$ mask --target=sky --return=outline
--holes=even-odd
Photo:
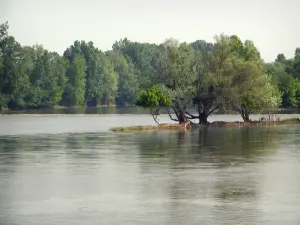
[[[125,37],[132,41],[156,43],[161,43],[168,38],[174,38],[180,41],[192,42],[200,39],[213,42],[213,37],[218,34],[236,34],[243,40],[252,40],[259,50],[263,59],[267,62],[273,61],[279,53],[284,53],[288,59],[293,57],[296,47],[300,47],[300,0],[190,0],[83,0],[0,0],[0,23],[8,21],[10,27],[9,34],[15,37],[17,41],[23,45],[41,44],[47,49],[62,54],[64,50],[78,40],[93,41],[95,46],[103,50],[109,50],[115,41]]]

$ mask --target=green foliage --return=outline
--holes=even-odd
[[[62,105],[69,106],[77,106],[84,105],[85,91],[86,87],[85,80],[85,61],[84,57],[77,54],[75,54],[75,56],[69,61],[69,65],[66,74],[68,81],[63,94],[63,98],[61,102]]]
[[[198,40],[196,41],[191,43],[190,46],[197,52],[206,52],[213,51],[214,49],[214,44],[206,42],[207,41],[202,40]]]
[[[167,106],[171,106],[172,102],[170,98],[162,91],[158,85],[156,85],[152,87],[147,89],[144,91],[142,91],[136,102],[136,105],[139,106],[150,108],[160,107]]]
[[[265,74],[262,77],[262,83],[264,83],[264,85],[262,85],[260,94],[257,99],[256,97],[255,99],[259,105],[259,108],[262,109],[272,109],[276,108],[281,105],[280,104],[281,98],[281,94],[277,86],[272,82],[272,78],[269,75]]]
[[[177,44],[175,40],[166,40],[164,44],[162,65],[160,69],[162,75],[165,79],[165,82],[174,89],[184,91],[191,85],[195,78],[195,74],[193,70],[193,65],[195,57],[195,52],[191,46],[186,43]]]
[[[159,83],[160,79],[159,78],[158,67],[160,63],[160,55],[161,53],[158,46],[154,44],[132,42],[127,39],[125,39],[115,43],[113,46],[114,51],[118,52],[122,54],[127,58],[134,64],[136,71],[138,75],[136,78],[140,88],[148,88],[155,84]]]
[[[83,41],[81,41],[79,45],[83,56],[85,58],[86,64],[86,69],[85,73],[86,73],[85,79],[86,77],[86,82],[85,101],[87,105],[95,106],[99,104],[101,104],[102,95],[103,81],[104,74],[103,73],[103,67],[102,63],[103,53],[98,50],[98,49],[94,47],[93,42],[89,42],[87,43]],[[77,45],[76,41],[75,43],[75,47]]]
[[[103,76],[103,80],[102,97],[102,104],[107,105],[108,105],[115,102],[116,94],[118,87],[118,75],[114,70],[114,66],[109,60],[107,57],[103,57],[103,63],[102,61],[103,68],[102,66]]]
[[[23,53],[22,48],[19,43],[17,43],[13,37],[7,35],[3,35],[0,41],[0,55],[1,59],[0,74],[0,79],[1,107],[6,106],[13,107],[17,105],[24,106],[24,99],[28,91],[28,75],[24,69],[24,57]]]
[[[277,58],[276,58],[275,62],[284,63],[285,63],[286,59],[287,58],[283,55],[285,54],[278,54]]]
[[[275,62],[271,64],[267,64],[267,70],[269,74],[271,74],[275,83],[278,87],[282,95],[281,104],[281,108],[300,108],[300,93],[299,86],[300,72],[299,68],[300,62],[299,51],[298,47],[295,51],[295,57],[292,59],[287,59],[283,54],[279,54]]]
[[[235,75],[233,78],[234,82],[232,86],[232,91],[231,95],[232,102],[236,107],[241,108],[241,107],[248,111],[254,111],[263,107],[265,105],[260,103],[261,99],[270,91],[267,87],[269,85],[274,86],[270,76],[266,75],[256,62],[250,61],[237,60],[235,66]]]
[[[257,61],[261,60],[260,56],[260,52],[257,49],[252,41],[248,40],[247,40],[243,43],[239,38],[238,36],[234,35],[233,35],[229,37],[230,41],[229,40],[229,45],[234,53],[236,53],[239,58],[243,58],[246,61]]]
[[[4,22],[6,23],[0,24],[0,40],[1,40],[5,37],[7,36],[7,32],[9,28],[8,22]]]
[[[123,106],[126,105],[134,105],[139,91],[139,84],[137,80],[137,73],[135,68],[130,59],[125,58],[120,52],[108,52],[107,54],[111,61],[114,67],[114,71],[116,72],[118,80],[118,84],[116,96],[116,103]]]
[[[271,109],[278,107],[280,103],[280,93],[276,84],[276,80],[266,73],[259,51],[257,50],[252,41],[246,40],[243,44],[236,36],[231,38],[230,44],[232,48],[234,55],[232,59],[233,64],[230,70],[233,75],[229,93],[229,102],[242,116],[245,121],[248,121],[250,113]],[[271,67],[269,65],[267,70],[269,75]]]
[[[299,108],[300,106],[300,82],[298,78],[293,78],[293,79],[290,85],[284,87],[282,91],[282,106],[287,108],[290,107],[295,107]]]
[[[33,69],[30,75],[30,80],[32,85],[31,89],[31,93],[29,101],[31,106],[48,106],[52,107],[56,105],[60,102],[67,80],[66,75],[67,62],[56,53],[45,51],[40,45],[33,49],[35,50],[38,57],[33,60]]]

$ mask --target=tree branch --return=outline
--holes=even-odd
[[[175,104],[176,105],[171,106],[173,110],[177,117],[178,118],[179,118],[179,114],[178,110],[180,106],[179,107],[179,102],[178,101],[173,99],[172,101],[174,105]],[[177,121],[179,121],[178,119]]]
[[[157,115],[154,115],[152,114],[154,121],[159,125],[161,124],[158,122]]]
[[[187,111],[184,113],[187,115],[186,118],[191,119],[199,119],[199,116],[195,116],[191,114]]]
[[[220,107],[220,105],[217,105],[217,106],[210,110],[208,114],[209,115],[211,115],[214,111]]]
[[[172,116],[170,108],[169,107],[168,114],[171,120],[178,122],[179,120],[178,119],[174,119]]]

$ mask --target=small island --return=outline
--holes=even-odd
[[[219,35],[215,37],[215,41],[209,50],[197,52],[189,45],[185,43],[170,42],[166,43],[164,50],[164,58],[160,72],[163,79],[156,84],[143,90],[137,99],[136,105],[141,107],[148,108],[157,126],[141,126],[122,128],[113,128],[112,131],[146,130],[177,129],[188,129],[199,126],[231,127],[299,124],[299,118],[281,120],[279,116],[274,116],[271,112],[282,106],[287,96],[282,92],[272,76],[271,72],[265,68],[259,52],[255,47],[252,42],[246,41],[244,43],[236,36]],[[217,111],[227,111],[229,110],[239,114],[244,122],[236,122],[216,121],[209,124],[208,117]],[[178,124],[159,124],[158,117],[162,108],[167,108],[169,117],[173,121]],[[250,119],[250,114],[255,114],[267,111],[267,116],[254,121]],[[297,97],[290,99],[290,104],[297,104]],[[294,90],[300,85],[297,84],[291,88]],[[298,82],[298,78],[294,78],[294,82]]]
[[[300,125],[300,119],[298,118],[290,118],[292,119],[288,119],[276,121],[262,121],[240,122],[235,122],[217,121],[203,125],[193,124],[190,126],[186,126],[186,124],[165,124],[153,125],[139,126],[119,127],[115,127],[110,129],[110,131],[115,132],[127,132],[144,131],[148,131],[169,130],[183,130],[185,131],[191,128],[199,128],[200,126],[221,127],[245,127],[258,126],[291,125]]]

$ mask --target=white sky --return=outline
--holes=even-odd
[[[263,58],[267,61],[273,61],[279,53],[284,53],[288,58],[293,57],[296,47],[300,47],[300,0],[294,0],[191,0],[83,0],[0,0],[0,23],[8,21],[10,26],[9,33],[14,36],[22,45],[42,44],[47,49],[56,51],[60,54],[76,40],[93,41],[96,46],[103,50],[111,49],[113,42],[125,37],[133,41],[159,43],[170,37],[189,42],[199,39],[211,41],[214,35],[222,33],[238,35],[242,40],[251,39],[259,49]]]

